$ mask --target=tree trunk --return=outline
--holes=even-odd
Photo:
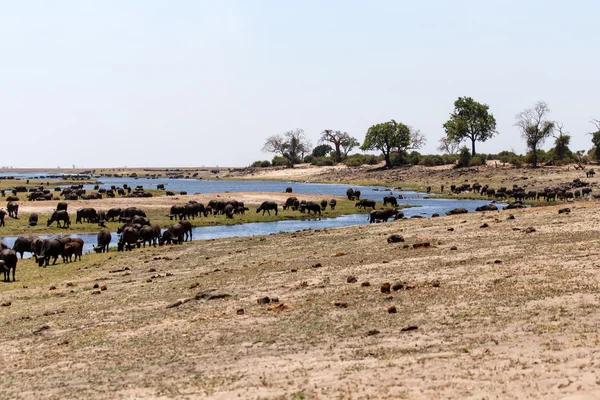
[[[537,168],[537,149],[535,146],[533,149],[533,154],[532,159],[534,169],[536,166]]]
[[[385,167],[389,169],[390,168],[392,167],[390,159],[390,152],[386,152],[388,153],[384,153],[385,163]]]
[[[476,140],[475,139],[471,139],[472,141],[472,153],[471,155],[472,157],[475,156],[476,152],[475,151],[475,144]]]
[[[340,147],[340,143],[334,143],[335,147],[335,160],[336,162],[340,162],[342,161]]]

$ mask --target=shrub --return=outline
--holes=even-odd
[[[353,167],[357,167],[363,165],[362,159],[361,157],[357,157],[351,156],[353,157],[349,157],[343,162],[346,166]]]
[[[485,160],[482,156],[478,155],[474,155],[476,156],[470,158],[468,166],[480,166],[485,165]]]
[[[469,166],[469,165],[471,158],[471,152],[466,146],[461,149],[461,151],[459,155],[458,164],[456,165],[458,168],[465,167]]]
[[[318,166],[332,166],[334,165],[334,161],[331,158],[327,157],[316,157],[312,159],[312,164]]]
[[[310,163],[312,164],[314,159],[316,158],[312,155],[308,155],[306,156],[305,156],[303,161],[306,163]]]
[[[263,167],[261,168],[270,167],[271,165],[271,163],[267,160],[262,160],[264,161],[259,160],[257,161],[256,161],[250,166],[255,167]]]
[[[286,166],[290,163],[288,161],[285,157],[279,156],[274,156],[271,163],[274,166]]]

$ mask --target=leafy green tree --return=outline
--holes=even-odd
[[[315,157],[324,157],[328,155],[333,149],[332,147],[326,144],[322,144],[315,147],[312,152],[312,156]]]
[[[517,115],[515,124],[521,131],[523,137],[526,141],[527,148],[531,151],[532,155],[531,160],[533,167],[537,167],[538,155],[538,150],[543,144],[547,138],[551,136],[555,128],[555,123],[551,121],[547,120],[547,116],[550,112],[548,105],[541,101],[536,103],[533,107],[525,110]]]
[[[342,162],[342,147],[346,148],[357,142],[355,138],[351,137],[347,132],[336,131],[330,130],[323,130],[321,134],[319,142],[321,143],[328,142],[332,144],[334,148],[335,152],[334,156],[336,162]],[[347,150],[350,151],[351,149]]]
[[[598,131],[590,133],[592,136],[592,143],[594,144],[594,148],[592,149],[596,160],[600,160],[600,120],[592,119],[591,123],[595,125],[595,126],[597,130]]]
[[[344,160],[348,157],[349,152],[353,150],[355,148],[360,146],[360,143],[356,138],[352,137],[347,137],[347,138],[341,141],[340,143],[342,150]]]
[[[572,152],[569,148],[571,137],[564,129],[563,125],[559,122],[555,122],[555,126],[559,133],[553,137],[555,138],[554,144],[555,146],[553,150],[554,158],[558,160],[564,160],[572,157]]]
[[[471,159],[471,155],[468,148],[465,145],[461,150],[459,156],[457,167],[468,167],[470,163]]]
[[[418,131],[402,123],[397,123],[394,119],[387,122],[374,125],[370,127],[366,135],[361,149],[365,151],[372,150],[377,150],[381,151],[384,157],[386,168],[391,168],[392,164],[390,155],[392,151],[396,151],[401,155],[412,149],[415,150],[421,148],[426,141],[424,136]]]
[[[286,132],[282,135],[274,135],[268,138],[265,143],[262,150],[265,152],[269,152],[278,154],[287,160],[287,165],[292,168],[294,164],[301,162],[306,154],[309,153],[312,147],[310,142],[306,137],[302,129],[296,129]]]
[[[448,141],[460,143],[464,140],[471,140],[472,146],[472,156],[476,155],[475,146],[476,141],[484,142],[492,137],[496,134],[496,121],[493,114],[489,113],[489,106],[486,104],[482,104],[475,101],[470,97],[459,97],[454,104],[455,109],[450,118],[443,126],[446,132]]]

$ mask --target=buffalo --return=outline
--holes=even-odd
[[[261,211],[264,213],[261,215],[264,215],[265,211],[270,215],[270,210],[274,210],[275,211],[275,215],[278,215],[278,208],[277,203],[270,201],[265,201],[257,208],[256,213],[258,213]]]
[[[176,244],[182,244],[184,240],[184,227],[179,223],[176,224],[169,227],[163,232],[162,236],[159,240],[159,245],[175,243]]]
[[[55,265],[58,257],[62,255],[65,243],[58,239],[45,239],[42,244],[40,254],[36,258],[37,263],[40,267],[49,265],[49,261],[51,257],[54,258],[53,265]]]
[[[121,237],[118,243],[118,251],[131,250],[133,246],[137,244],[139,239],[139,235],[138,230],[131,226],[126,226],[121,233]]]
[[[185,238],[184,240],[187,241],[191,241],[192,239],[192,228],[193,228],[190,222],[188,221],[181,221],[179,224],[183,227],[183,231]]]
[[[336,199],[331,199],[329,202],[330,209],[333,210],[334,210],[337,204],[337,203]]]
[[[346,192],[346,197],[347,195],[348,200],[353,201],[355,197],[355,193],[353,189],[352,188],[348,188]]]
[[[122,212],[122,209],[120,208],[110,208],[106,214],[106,220],[109,221],[115,221],[115,218],[118,218]]]
[[[57,227],[60,227],[60,223],[62,220],[63,224],[63,228],[68,228],[70,225],[71,221],[67,211],[63,210],[59,210],[61,211],[54,211],[50,218],[49,218],[47,222],[47,226],[50,226],[53,222],[57,221]]]
[[[157,242],[160,237],[161,233],[161,228],[157,225],[153,225],[151,226],[144,226],[140,229],[139,234],[141,242],[144,248],[147,241],[150,246],[156,246]]]
[[[81,245],[77,242],[72,241],[64,245],[62,256],[64,264],[65,263],[73,261],[72,260],[73,255],[75,259],[74,261],[77,261],[77,257],[81,262],[81,253],[82,255]]]
[[[106,251],[107,253],[109,250],[109,245],[112,239],[112,236],[110,232],[111,231],[105,230],[100,231],[97,236],[97,246],[93,247],[95,251],[99,253],[102,252],[102,253]]]
[[[446,215],[455,215],[468,213],[468,210],[464,208],[456,208],[447,212]]]
[[[374,210],[376,207],[376,202],[377,201],[373,200],[364,199],[359,201],[355,204],[355,207],[361,207],[365,209],[368,207],[370,207]]]
[[[0,227],[3,226],[5,226],[5,218],[7,214],[5,210],[0,209]]]
[[[4,282],[10,282],[10,272],[12,269],[13,282],[16,281],[15,275],[16,273],[16,269],[18,258],[16,252],[12,250],[8,249],[0,250],[0,261],[3,263],[0,266],[0,271],[4,272]]]
[[[309,201],[299,207],[301,212],[307,211],[309,215],[312,211],[316,216],[317,212],[320,216],[321,214],[321,206],[317,203],[310,201]]]
[[[327,200],[323,199],[320,204],[321,206],[321,210],[324,211],[326,210],[328,204]]]
[[[13,201],[9,201],[9,202],[7,205],[8,216],[16,219],[18,218],[18,211],[19,207],[18,203],[17,203]]]
[[[284,205],[283,206],[283,210],[287,210],[289,208],[295,211],[296,209],[297,211],[297,206],[295,209],[294,207],[295,203],[299,200],[295,197],[288,197]]]
[[[479,212],[486,211],[497,211],[498,209],[498,207],[497,206],[493,204],[488,204],[490,205],[486,205],[478,207],[477,207],[475,211]]]
[[[16,239],[14,244],[12,250],[21,255],[21,259],[23,259],[24,253],[25,252],[32,252],[32,242],[34,238],[25,236],[21,236]]]
[[[385,209],[383,210],[372,210],[369,214],[369,221],[370,223],[374,223],[380,221],[387,222],[388,219],[394,217],[398,212],[398,210],[392,209]]]
[[[397,201],[395,197],[390,195],[391,196],[384,196],[383,200],[383,204],[384,206],[388,204],[392,205],[393,206],[397,206]]]
[[[35,213],[31,213],[29,217],[29,223],[28,221],[29,226],[36,226],[38,223],[38,215]]]
[[[97,211],[93,208],[82,208],[82,209],[76,211],[76,224],[80,223],[84,220],[89,223],[93,222],[97,222],[98,218]]]

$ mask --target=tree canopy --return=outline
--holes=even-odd
[[[312,146],[310,142],[306,137],[303,129],[295,129],[285,132],[284,134],[274,135],[268,138],[265,143],[262,150],[268,152],[279,154],[287,160],[289,166],[291,167],[295,164],[301,162],[305,155],[311,151]]]
[[[361,149],[365,151],[370,150],[378,150],[382,152],[385,160],[385,166],[389,169],[392,165],[390,156],[393,150],[400,153],[421,148],[424,144],[426,140],[424,136],[420,132],[405,124],[396,122],[394,119],[390,121],[374,125],[369,128],[366,135]]]
[[[541,101],[536,103],[533,107],[525,110],[517,115],[515,124],[521,131],[522,135],[526,142],[527,147],[532,153],[532,163],[535,168],[537,165],[537,152],[539,148],[549,136],[551,136],[555,128],[555,122],[547,120],[547,115],[551,112],[548,106],[545,102]]]
[[[327,142],[332,143],[335,153],[334,152],[336,162],[342,162],[342,148],[346,149],[349,147],[351,148],[345,151],[344,157],[353,147],[357,146],[354,143],[358,143],[356,139],[352,137],[346,132],[336,131],[327,129],[321,132],[319,142],[323,143]]]
[[[485,142],[496,134],[496,121],[493,114],[489,113],[489,105],[478,103],[470,97],[459,97],[454,104],[455,109],[450,118],[443,126],[446,132],[448,141],[459,143],[466,139],[471,140],[472,148],[472,156],[475,156],[475,141]]]

